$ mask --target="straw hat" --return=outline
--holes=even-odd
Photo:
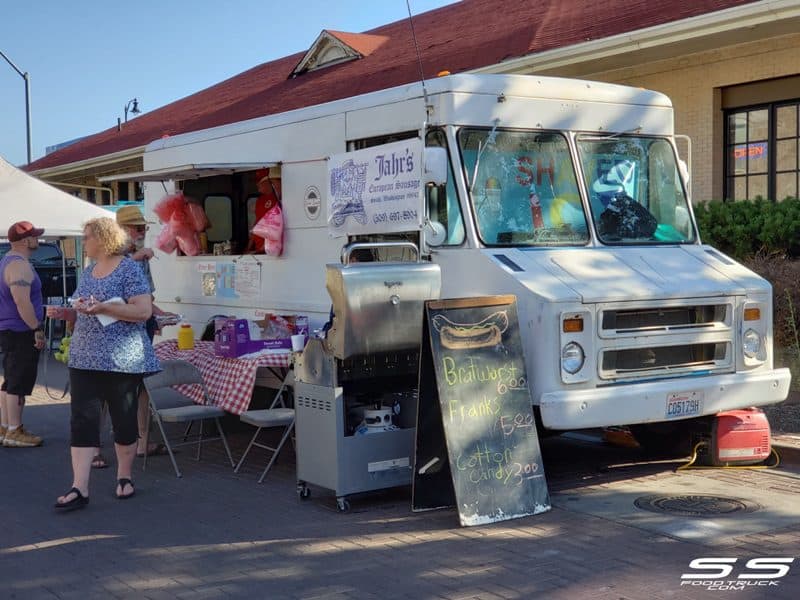
[[[119,208],[116,213],[116,220],[119,225],[124,226],[132,226],[145,225],[147,224],[139,207],[132,205],[126,205]]]

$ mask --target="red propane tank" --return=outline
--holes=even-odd
[[[711,459],[714,465],[719,466],[754,464],[764,461],[769,457],[771,451],[770,428],[766,415],[759,409],[753,408],[718,413],[713,421],[711,443]]]

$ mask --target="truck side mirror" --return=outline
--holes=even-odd
[[[448,161],[446,148],[436,147],[425,147],[424,152],[424,183],[438,186],[446,184],[447,180]]]
[[[426,244],[430,247],[437,247],[443,245],[447,237],[447,232],[443,224],[437,221],[427,220],[423,229]]]

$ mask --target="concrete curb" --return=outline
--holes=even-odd
[[[788,434],[780,434],[773,437],[772,443],[773,447],[778,453],[780,457],[781,464],[787,464],[795,466],[800,465],[800,435]]]

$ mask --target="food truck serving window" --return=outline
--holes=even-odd
[[[190,164],[105,176],[98,179],[105,183],[117,181],[158,182],[160,190],[166,181],[172,181],[183,196],[181,200],[183,214],[176,216],[174,225],[179,255],[185,246],[181,246],[178,233],[185,236],[187,230],[199,233],[187,252],[193,253],[196,249],[201,254],[238,254],[244,252],[248,244],[251,225],[248,221],[248,198],[257,194],[256,176],[257,172],[266,172],[275,179],[280,180],[280,169],[275,162],[253,163],[214,163]],[[159,214],[159,218],[165,225],[173,218]],[[167,203],[171,203],[170,193],[161,199]],[[280,194],[279,181],[272,187]],[[158,201],[154,212],[158,213]]]
[[[203,207],[209,226],[204,232],[208,243],[201,248],[202,254],[241,254],[247,251],[254,217],[253,201],[258,197],[257,173],[263,176],[266,169],[246,171],[182,181],[182,190],[188,202],[197,202]],[[280,187],[278,170],[272,170],[272,176],[277,180],[273,188],[279,193]]]

